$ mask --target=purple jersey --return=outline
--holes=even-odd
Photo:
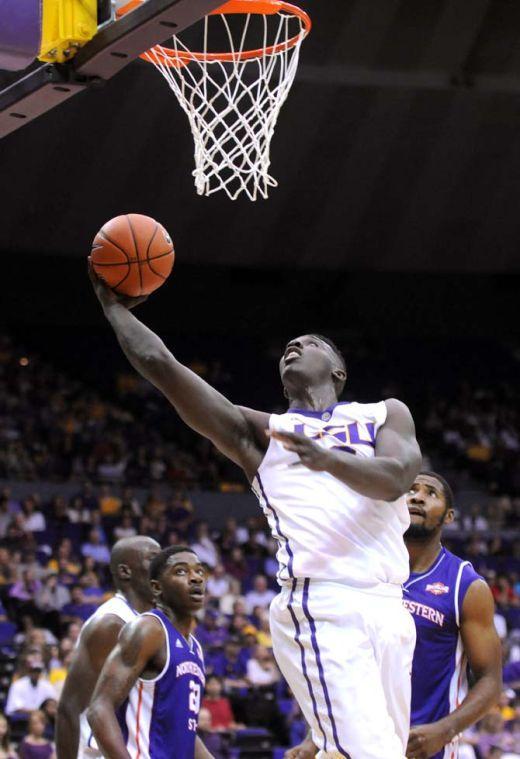
[[[193,759],[199,709],[205,682],[203,655],[200,645],[192,635],[189,642],[172,624],[162,611],[155,609],[142,615],[156,617],[163,627],[167,643],[166,663],[161,673],[153,679],[138,679],[130,693],[125,708],[123,731],[130,756],[141,759]]]
[[[467,663],[460,634],[460,613],[467,590],[474,581],[483,579],[474,569],[470,563],[455,556],[443,547],[431,568],[423,573],[412,573],[404,585],[404,605],[411,612],[417,629],[417,641],[413,659],[411,726],[431,723],[441,719],[458,707],[467,694]],[[455,741],[437,753],[431,759],[454,759],[457,755],[457,745]]]

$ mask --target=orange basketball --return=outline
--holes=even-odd
[[[152,218],[139,214],[128,214],[115,217],[106,223],[96,235],[92,245],[91,260],[95,272],[111,288],[118,293],[132,297],[137,297],[150,294],[162,285],[171,272],[175,255],[172,240],[163,226]]]

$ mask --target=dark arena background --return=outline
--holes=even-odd
[[[255,682],[251,659],[269,669],[272,654],[265,607],[276,589],[275,544],[242,472],[183,425],[165,400],[129,367],[91,289],[86,261],[95,232],[112,216],[136,211],[157,218],[173,236],[177,258],[170,280],[135,312],[186,363],[236,403],[278,413],[285,409],[277,363],[288,339],[311,331],[332,337],[345,354],[349,376],[343,399],[366,401],[398,396],[412,410],[426,468],[440,472],[455,490],[456,520],[445,533],[444,545],[472,562],[492,588],[505,665],[520,661],[520,4],[506,0],[301,0],[314,26],[302,49],[300,68],[273,137],[271,171],[279,183],[267,200],[231,202],[226,196],[197,197],[193,185],[193,142],[186,117],[156,70],[136,60],[103,87],[82,93],[0,140],[1,193],[0,412],[0,703],[8,717],[13,745],[27,736],[27,721],[8,708],[10,684],[40,658],[49,689],[44,704],[47,737],[52,740],[56,704],[81,624],[112,591],[106,561],[116,538],[139,533],[155,537],[163,546],[189,542],[210,568],[209,602],[197,628],[210,671],[220,675],[235,714],[220,735],[218,756],[280,757],[306,733],[301,713],[273,665],[272,682]],[[461,739],[461,759],[520,756],[520,698],[508,683],[497,707]],[[14,72],[0,72],[0,88],[15,80]]]

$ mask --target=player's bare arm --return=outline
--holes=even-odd
[[[299,456],[302,464],[315,471],[327,471],[360,494],[370,498],[387,501],[395,500],[409,489],[420,469],[421,461],[421,454],[415,435],[415,427],[410,411],[403,403],[395,399],[385,400],[387,408],[387,419],[377,434],[375,452],[375,457],[371,459],[360,458],[347,452],[324,448],[307,437],[300,434],[272,431],[268,434],[281,441],[286,449],[293,451]]]
[[[56,747],[57,759],[76,759],[78,754],[80,721],[80,715],[88,706],[106,658],[115,646],[124,623],[120,618],[114,615],[108,615],[87,625],[82,633],[81,641],[73,657],[59,702],[56,723]]]
[[[189,427],[211,440],[216,447],[235,463],[242,467],[249,479],[253,478],[268,444],[257,434],[258,419],[265,429],[268,425],[269,415],[250,411],[234,404],[173,356],[162,340],[131,313],[130,309],[142,302],[147,298],[131,299],[117,295],[96,276],[89,263],[89,274],[96,294],[123,350],[132,366],[146,379],[161,391],[174,407],[179,415]]]
[[[494,601],[489,587],[482,581],[476,581],[469,588],[463,603],[460,630],[465,653],[476,681],[461,705],[451,713],[437,722],[412,728],[409,739],[407,754],[408,759],[426,759],[439,751],[457,735],[481,719],[498,700],[502,686],[501,646],[494,624]]]
[[[130,759],[115,711],[123,702],[139,677],[144,673],[150,671],[151,676],[158,674],[164,665],[165,657],[165,638],[161,625],[152,617],[144,616],[126,625],[122,630],[119,641],[105,663],[100,676],[87,714],[87,718],[102,753],[105,759]]]

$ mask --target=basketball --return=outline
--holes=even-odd
[[[119,294],[131,297],[138,297],[148,295],[160,287],[171,273],[175,256],[173,244],[169,234],[160,223],[148,216],[133,213],[115,217],[106,223],[95,236],[92,246],[91,259],[94,271],[109,287]]]

